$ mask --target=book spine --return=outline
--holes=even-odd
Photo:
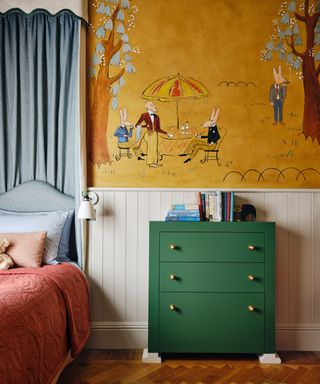
[[[230,221],[230,192],[227,192],[227,206],[226,215],[227,213],[226,221]]]
[[[216,194],[216,221],[222,221],[222,195],[221,191],[217,191]]]
[[[206,219],[206,197],[205,193],[201,193],[202,207],[203,211],[202,220],[205,221]]]
[[[206,206],[205,204],[205,220],[208,221],[209,221],[209,200],[208,195],[206,192],[205,202]]]
[[[172,204],[171,206],[171,210],[199,210],[199,205],[197,204]]]
[[[230,221],[233,222],[234,220],[234,192],[231,192],[230,201]]]
[[[223,220],[226,221],[227,221],[227,192],[224,192],[223,199],[224,203],[223,204]]]
[[[214,199],[213,205],[214,209],[213,210],[213,221],[218,221],[218,196],[216,190],[213,194],[213,201]]]
[[[209,193],[211,194],[208,194],[209,210],[209,221],[213,221],[214,219],[214,198],[213,194]]]
[[[203,221],[203,212],[202,199],[201,192],[198,192],[198,196],[197,194],[199,207],[200,216],[200,220]]]
[[[200,213],[198,209],[196,210],[172,210],[168,211],[167,215],[168,217],[183,216],[199,216],[200,218]]]
[[[195,222],[200,221],[200,217],[186,216],[180,216],[172,217],[166,216],[165,219],[165,221],[169,221],[174,222],[179,221],[186,221]]]

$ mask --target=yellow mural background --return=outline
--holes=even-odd
[[[129,121],[135,124],[144,110],[145,100],[141,98],[142,91],[157,79],[178,73],[195,78],[206,86],[210,92],[210,97],[196,100],[180,100],[180,122],[188,120],[191,127],[201,133],[200,124],[209,119],[213,106],[222,108],[217,127],[227,133],[220,145],[220,167],[215,160],[201,164],[203,154],[199,153],[191,162],[184,164],[185,157],[164,156],[161,162],[163,166],[156,169],[148,167],[144,161],[138,161],[134,156],[130,159],[123,157],[119,160],[99,167],[88,162],[89,185],[104,187],[146,187],[243,188],[320,188],[320,168],[319,163],[320,147],[317,141],[306,140],[302,134],[303,98],[303,84],[292,70],[277,59],[264,63],[260,61],[260,54],[272,31],[272,24],[282,1],[232,0],[135,0],[140,12],[136,14],[135,31],[129,31],[130,45],[139,47],[140,53],[133,55],[133,63],[136,69],[136,74],[125,74],[126,85],[121,90],[119,96],[119,108],[127,107]],[[269,102],[269,89],[273,81],[272,67],[282,64],[282,72],[289,82],[284,107],[284,125],[273,125],[273,110]],[[176,121],[176,103],[155,101],[162,129],[174,132]],[[118,153],[117,140],[113,135],[120,122],[119,111],[110,111],[108,133],[109,146],[113,157]],[[231,82],[252,82],[257,86],[223,85],[222,81]],[[96,22],[92,16],[91,22]]]

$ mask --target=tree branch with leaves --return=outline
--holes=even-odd
[[[94,0],[90,7],[90,24],[88,40],[89,40],[89,50],[91,51],[89,72],[91,93],[89,133],[90,137],[89,157],[92,162],[99,166],[106,163],[112,164],[112,157],[109,150],[108,139],[108,120],[110,107],[115,111],[118,106],[118,96],[121,87],[125,85],[125,74],[131,74],[135,73],[135,68],[132,63],[132,54],[139,53],[139,49],[132,47],[129,43],[129,32],[135,30],[135,15],[138,11],[137,6],[133,4],[133,0]]]
[[[305,0],[301,1],[284,1],[281,5],[278,11],[278,17],[273,21],[274,28],[269,40],[261,53],[261,61],[266,62],[266,61],[277,60],[284,62],[297,73],[296,74],[303,84],[305,97],[304,104],[304,115],[302,125],[302,131],[306,139],[310,138],[316,140],[320,143],[320,88],[319,80],[320,68],[320,0]]]

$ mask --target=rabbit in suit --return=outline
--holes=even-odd
[[[214,149],[216,144],[220,138],[220,135],[218,130],[217,123],[220,113],[220,108],[213,108],[211,114],[210,119],[202,124],[202,127],[208,128],[208,132],[207,135],[196,135],[197,139],[191,141],[186,149],[185,153],[184,153],[179,156],[188,156],[188,158],[183,162],[186,163],[190,161],[195,157],[199,150],[207,150]],[[207,141],[202,140],[200,139],[205,139],[206,137]]]
[[[274,67],[273,72],[275,82],[271,85],[269,95],[270,103],[274,110],[274,125],[279,123],[284,125],[283,118],[283,105],[286,97],[288,81],[282,76],[281,69],[280,65],[278,71]]]

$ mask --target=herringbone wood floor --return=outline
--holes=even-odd
[[[261,365],[257,360],[256,356],[222,355],[188,356],[188,358],[181,356],[173,358],[169,357],[161,364],[151,364],[141,363],[142,351],[138,350],[84,350],[78,359],[66,368],[59,379],[58,384],[180,384],[314,384],[320,384],[320,352],[284,352],[278,353],[282,359],[282,365]]]

